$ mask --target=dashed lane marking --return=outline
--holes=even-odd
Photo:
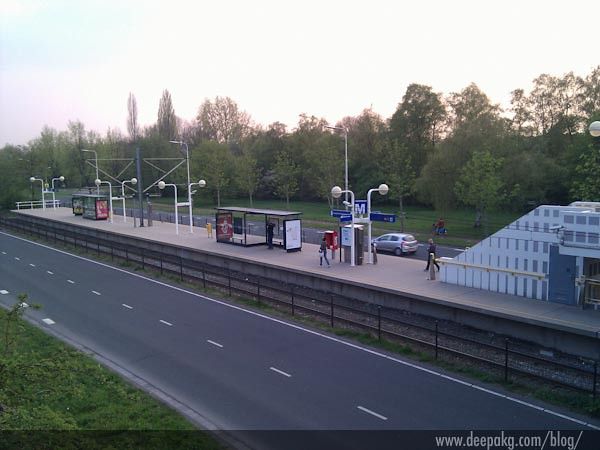
[[[44,318],[46,319],[41,320],[45,323],[49,325],[55,324],[55,323],[52,319],[48,318]]]
[[[34,267],[36,267],[36,265],[31,263],[30,262],[29,266]]]
[[[71,284],[75,284],[76,283],[72,280],[69,280],[68,278],[67,282]]]
[[[122,304],[122,306],[128,309],[133,309],[133,307],[129,305],[125,304]]]
[[[168,326],[172,326],[174,325],[170,323],[161,319],[160,322]]]
[[[15,260],[20,261],[20,258],[18,257],[14,257]]]
[[[0,290],[0,294],[5,295],[9,293],[9,291],[5,290]]]
[[[292,375],[285,372],[274,367],[270,367],[270,371],[271,370],[282,375],[287,377],[291,377]]]
[[[217,347],[222,348],[223,348],[223,345],[214,341],[210,340],[207,340],[207,342]]]
[[[53,275],[55,274],[51,271],[47,271],[47,272],[49,275]]]
[[[101,293],[94,290],[91,291],[91,292],[98,296],[102,295],[101,294]]]
[[[388,420],[388,418],[373,411],[366,408],[362,406],[357,406],[358,409],[364,412],[374,416],[382,420]]]

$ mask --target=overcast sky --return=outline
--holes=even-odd
[[[511,91],[519,87],[529,91],[533,79],[543,73],[560,76],[570,71],[585,77],[599,62],[600,1],[594,0],[500,0],[424,0],[313,0],[141,1],[125,0],[0,0],[0,143],[24,144],[37,136],[45,125],[64,131],[69,120],[81,120],[87,128],[104,134],[109,127],[126,131],[127,98],[130,91],[137,97],[140,124],[149,125],[156,121],[159,101],[164,88],[170,91],[177,116],[192,121],[204,99],[229,95],[260,124],[267,125],[278,120],[293,129],[301,112],[335,121],[369,107],[387,119],[393,114],[409,83],[426,84],[445,94],[459,91],[473,81],[495,102],[508,107]]]

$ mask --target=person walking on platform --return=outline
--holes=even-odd
[[[327,248],[326,239],[327,238],[323,237],[320,246],[319,250],[320,258],[320,266],[324,265],[323,264],[323,260],[324,258],[328,268],[331,266],[327,257]]]
[[[433,258],[433,263],[439,272],[440,268],[438,264],[435,259],[436,250],[436,246],[433,240],[434,239],[429,239],[429,245],[427,250],[428,254],[427,264],[425,269],[423,270],[427,271],[429,270],[430,264]]]

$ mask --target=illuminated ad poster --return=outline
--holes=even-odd
[[[351,227],[343,227],[342,230],[341,242],[342,246],[351,246],[352,239],[351,238]]]
[[[230,241],[233,236],[233,222],[232,213],[217,213],[216,228],[216,235],[217,241]]]
[[[75,196],[72,200],[73,213],[76,215],[82,215],[83,213],[83,199],[81,198],[75,198]]]
[[[96,219],[98,220],[103,219],[107,219],[108,217],[108,201],[106,200],[96,200]]]
[[[285,248],[288,252],[291,251],[297,251],[301,249],[302,242],[301,239],[301,220],[297,219],[298,220],[288,220],[284,221],[284,225],[285,231],[284,240]]]

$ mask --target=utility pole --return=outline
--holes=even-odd
[[[138,195],[140,215],[140,227],[144,227],[143,200],[143,186],[141,168],[141,155],[140,148],[136,146],[136,168],[138,187]],[[135,222],[135,217],[134,220]]]

